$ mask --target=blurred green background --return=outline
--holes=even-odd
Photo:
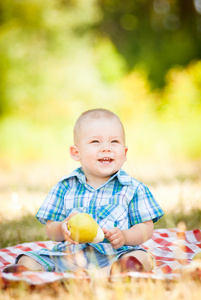
[[[132,175],[154,186],[169,181],[177,180],[180,188],[185,180],[192,183],[194,192],[200,185],[201,151],[201,0],[126,0],[42,0],[2,0],[0,4],[0,173],[1,201],[5,202],[7,190],[11,195],[12,205],[18,202],[15,192],[20,193],[20,188],[34,192],[43,189],[44,193],[63,175],[78,166],[72,162],[68,153],[68,147],[73,142],[72,131],[75,120],[84,110],[101,107],[110,109],[119,115],[125,125],[128,148],[128,160],[125,167]],[[195,194],[196,202],[200,200],[200,194]],[[28,200],[27,193],[24,197],[24,202]],[[192,192],[188,199],[192,201]],[[38,194],[30,202],[36,199]]]

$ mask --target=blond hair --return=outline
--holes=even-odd
[[[125,138],[125,134],[123,125],[121,121],[117,115],[111,111],[106,109],[99,108],[97,109],[93,109],[83,112],[77,120],[75,124],[73,134],[74,132],[74,143],[77,144],[77,140],[81,125],[81,123],[86,120],[109,119],[114,119],[118,120],[122,128],[123,134]]]

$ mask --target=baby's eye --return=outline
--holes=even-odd
[[[97,140],[92,140],[91,143],[99,143],[99,141]]]
[[[112,140],[112,143],[119,143],[119,141],[117,140]]]

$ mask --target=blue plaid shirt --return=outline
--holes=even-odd
[[[131,177],[121,169],[115,174],[105,183],[100,186],[97,190],[87,184],[82,168],[78,168],[69,175],[62,178],[51,190],[44,201],[36,216],[39,221],[46,225],[47,220],[58,221],[62,221],[74,212],[84,212],[89,214],[94,218],[101,228],[104,227],[108,229],[116,227],[122,230],[128,229],[133,225],[151,220],[154,222],[158,221],[164,214],[161,208],[154,198],[149,189],[142,183]],[[73,253],[77,252],[83,249],[88,245],[90,245],[103,254],[110,255],[141,249],[140,245],[138,246],[124,246],[118,249],[114,249],[106,239],[102,242],[97,244],[85,244],[73,245],[66,242],[62,242],[56,245],[52,251],[56,252],[60,251],[60,255],[66,251]]]

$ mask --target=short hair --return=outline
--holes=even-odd
[[[78,135],[79,130],[81,122],[82,122],[87,119],[91,119],[94,120],[106,118],[109,119],[114,119],[118,120],[122,128],[123,134],[125,137],[125,133],[123,125],[120,119],[116,114],[109,110],[101,108],[96,108],[98,109],[93,109],[83,112],[77,120],[75,124],[73,134],[74,132],[74,142],[76,145],[76,138]]]

